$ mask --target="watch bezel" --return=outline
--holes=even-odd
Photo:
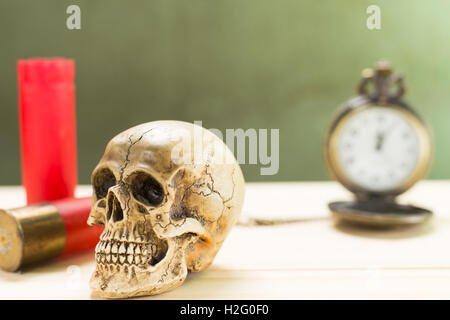
[[[339,112],[332,122],[327,131],[325,145],[325,161],[327,169],[332,177],[343,185],[348,190],[356,194],[358,198],[364,199],[374,197],[394,197],[404,192],[425,176],[431,165],[433,149],[432,151],[431,133],[422,119],[408,106],[400,101],[390,101],[383,104],[376,101],[372,101],[362,95],[349,101],[347,105],[342,109]],[[359,185],[347,176],[341,165],[337,154],[338,150],[338,140],[341,132],[347,122],[356,114],[373,107],[394,109],[406,116],[416,132],[419,140],[419,154],[417,163],[415,168],[408,178],[403,181],[399,186],[388,190],[380,191],[369,190]]]

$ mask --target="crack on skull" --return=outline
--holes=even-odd
[[[198,181],[204,177],[202,177],[195,181],[186,188],[182,198],[183,201],[185,196],[188,190],[193,193],[205,197],[207,197],[214,193],[218,195],[222,202],[222,208],[221,213],[218,218],[212,221],[205,220],[199,216],[197,212],[191,215],[205,224],[211,224],[220,220],[224,213],[225,209],[230,209],[233,207],[225,205],[234,198],[235,188],[236,184],[234,180],[235,171],[236,167],[233,167],[231,175],[232,185],[232,190],[231,194],[229,198],[225,198],[215,187],[215,182],[211,172],[208,171],[210,165],[206,163],[204,172],[209,178],[211,183],[205,182],[199,183]],[[200,188],[205,186],[210,192],[206,193],[203,191],[198,191],[190,190],[194,187]]]
[[[131,201],[131,193],[130,187],[123,179],[123,175],[131,160],[129,158],[132,151],[132,149],[137,143],[141,141],[146,134],[153,130],[153,128],[142,133],[139,137],[139,138],[134,141],[132,140],[133,136],[133,134],[131,134],[128,138],[129,143],[123,164],[119,170],[119,179],[118,184],[128,192],[124,193],[126,194],[126,198],[125,207],[124,213],[128,215],[128,214],[131,209],[130,203]]]
[[[128,186],[127,188],[126,186],[127,190],[127,194],[126,192],[127,196],[125,209],[125,214],[128,216],[131,209],[130,203],[131,201],[131,196],[129,190]]]
[[[102,273],[101,275],[101,279],[102,285],[101,283],[100,289],[104,291],[107,287],[113,275],[109,276],[111,277],[107,277],[105,278]]]
[[[168,226],[173,225],[171,226],[178,227],[179,227],[185,224],[187,219],[187,217],[183,217],[183,219],[178,223],[179,222],[175,220],[177,223],[174,223],[170,217],[169,215],[169,220],[167,224],[164,225],[160,222],[155,222],[154,225],[158,225],[159,226],[164,230],[166,231]],[[165,216],[169,214],[170,214],[170,210],[168,211],[163,212],[164,217]]]
[[[169,261],[165,270],[158,281],[158,283],[164,283],[164,279],[168,276],[170,272],[175,276],[179,275],[181,265],[179,261],[179,255],[185,254],[184,253],[186,248],[190,245],[197,235],[193,233],[186,233],[177,238],[177,247],[184,247],[183,248],[183,250],[179,250],[174,254],[171,257],[170,261]],[[171,269],[171,266],[176,257],[177,258],[176,260],[177,264],[173,267]],[[183,244],[180,246],[178,242],[180,242]]]
[[[123,182],[123,175],[126,168],[130,162],[129,155],[130,157],[131,151],[131,150],[135,144],[136,145],[139,141],[141,141],[145,135],[149,132],[153,130],[153,128],[144,132],[140,135],[138,139],[136,139],[133,143],[132,139],[133,135],[132,133],[128,138],[129,142],[129,144],[125,158],[123,165],[120,169],[120,179],[119,177],[120,182]]]
[[[215,183],[214,179],[212,176],[212,175],[208,170],[210,166],[208,163],[206,166],[205,164],[205,173],[210,177],[212,185],[210,190],[215,193],[219,195],[220,199],[221,198],[224,205],[228,202],[234,198],[235,187],[234,176],[235,171],[235,167],[234,166],[231,174],[232,182],[233,185],[232,192],[229,198],[225,200],[221,193],[217,190],[216,190],[214,185]]]
[[[179,253],[177,253],[173,255],[172,256],[164,272],[161,276],[159,280],[158,279],[158,283],[164,283],[164,278],[168,276],[170,268],[170,266],[177,255]]]
[[[172,208],[171,210],[162,213],[165,215],[170,214],[168,223],[164,225],[160,222],[153,223],[158,226],[165,231],[166,231],[169,226],[180,227],[185,224],[188,218],[193,218],[200,222],[203,225],[210,225],[220,220],[224,213],[225,209],[230,209],[233,207],[225,205],[234,198],[235,188],[236,184],[234,180],[235,170],[234,166],[231,174],[232,186],[232,191],[229,198],[224,198],[220,192],[215,189],[214,183],[215,183],[211,173],[207,171],[210,165],[206,165],[204,172],[211,180],[211,185],[206,182],[198,183],[203,177],[196,180],[185,188],[177,209],[183,211],[178,213],[174,213]],[[206,197],[214,193],[218,195],[222,202],[222,209],[219,217],[211,221],[204,218],[198,213],[197,209],[189,209],[183,206],[182,205],[188,191],[201,196]],[[191,189],[195,187],[199,188],[205,186],[209,189],[210,193],[204,193],[203,191],[197,192]],[[179,178],[182,179],[185,175],[185,170],[181,171],[182,176]]]

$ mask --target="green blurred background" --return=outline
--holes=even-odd
[[[21,58],[61,56],[76,59],[77,109],[80,183],[88,183],[90,174],[103,153],[107,141],[120,131],[137,124],[158,119],[202,120],[205,128],[280,128],[280,170],[276,176],[260,176],[258,165],[243,165],[246,179],[250,181],[328,180],[322,161],[322,144],[324,132],[337,106],[352,96],[362,69],[373,65],[380,57],[390,60],[396,70],[404,74],[408,91],[406,100],[419,111],[434,131],[436,148],[434,165],[428,177],[435,179],[450,178],[448,138],[450,134],[450,18],[450,1],[399,0],[395,1],[279,0],[198,0],[180,1],[171,0],[147,1],[99,0],[95,1],[1,0],[0,5],[0,92],[1,150],[0,185],[20,184],[20,155],[18,143],[16,60]],[[81,30],[67,30],[66,25],[66,9],[71,3],[81,6]],[[381,30],[368,30],[366,26],[366,7],[375,3],[381,7]]]

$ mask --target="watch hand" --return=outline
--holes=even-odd
[[[377,134],[376,140],[377,138],[376,142],[376,146],[375,147],[376,151],[380,151],[382,148],[385,136],[383,133],[379,132]]]
[[[381,150],[387,135],[391,133],[395,127],[396,124],[394,123],[395,124],[391,124],[388,129],[382,131],[378,131],[377,133],[377,137],[376,150],[379,151]]]

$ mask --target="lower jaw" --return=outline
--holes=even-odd
[[[128,274],[125,270],[126,265],[114,264],[96,264],[96,270],[92,276],[90,284],[94,294],[102,298],[125,298],[158,294],[175,288],[183,283],[187,275],[187,267],[185,263],[185,251],[187,243],[182,246],[178,243],[168,241],[167,248],[156,263],[148,263],[145,265],[128,265]]]
[[[94,297],[112,299],[154,295],[159,294],[174,289],[183,283],[187,275],[187,269],[183,268],[184,270],[172,278],[161,281],[161,273],[151,271],[147,269],[142,269],[136,266],[112,266],[114,270],[111,272],[108,265],[108,272],[105,266],[98,266],[91,279],[90,284]],[[125,272],[124,267],[128,267],[128,273]],[[120,271],[116,271],[118,267]],[[100,268],[104,267],[104,270]]]

